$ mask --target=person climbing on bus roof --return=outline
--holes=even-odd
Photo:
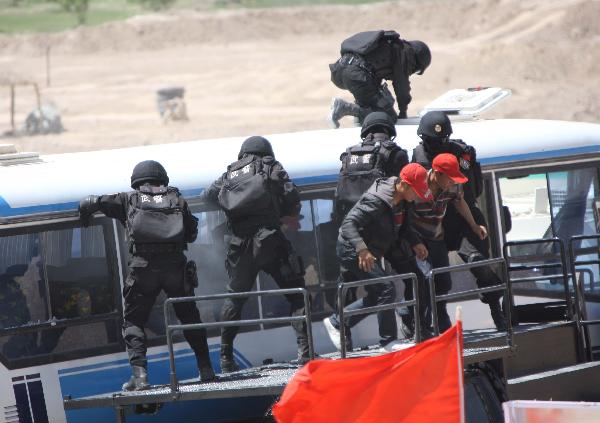
[[[339,88],[350,91],[356,100],[353,104],[338,98],[333,99],[329,116],[329,120],[332,126],[339,127],[339,119],[347,115],[356,116],[361,124],[369,113],[375,111],[382,111],[388,114],[393,121],[407,117],[407,108],[412,99],[409,77],[414,74],[422,75],[431,62],[431,53],[428,46],[423,42],[418,40],[410,41],[403,40],[396,31],[377,30],[358,33],[341,42],[341,57],[335,63],[330,64],[331,80]],[[399,110],[397,114],[394,108],[394,99],[383,80],[391,80]]]
[[[186,201],[177,188],[168,186],[169,178],[163,166],[154,160],[145,160],[136,165],[131,176],[132,191],[100,196],[91,195],[81,201],[79,207],[80,216],[86,226],[93,212],[102,211],[106,216],[119,220],[126,229],[129,251],[128,275],[123,289],[124,305],[123,335],[132,368],[132,376],[122,387],[126,391],[147,389],[149,387],[147,373],[147,345],[144,327],[159,293],[164,290],[168,297],[181,297],[193,295],[185,286],[184,276],[189,264],[184,253],[188,244],[197,238],[197,219],[190,211]],[[184,335],[195,354],[202,382],[213,380],[215,376],[210,359],[205,329],[184,330]],[[196,306],[192,301],[173,304],[176,315],[182,324],[201,323],[200,316]]]

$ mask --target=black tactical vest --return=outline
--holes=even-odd
[[[422,141],[413,151],[413,162],[419,163],[427,169],[431,169],[433,159],[437,154],[444,153],[451,153],[457,157],[461,171],[469,180],[464,186],[465,200],[471,207],[483,191],[483,179],[480,164],[476,159],[476,150],[459,139],[452,139],[443,145],[443,149],[434,153],[430,153],[425,147]]]
[[[236,223],[248,217],[263,214],[278,215],[276,208],[269,176],[270,166],[274,160],[270,157],[261,157],[249,155],[228,166],[223,185],[218,195],[219,204],[225,212],[230,222]]]
[[[389,140],[381,143],[362,143],[348,148],[340,157],[342,164],[339,174],[336,192],[336,210],[344,215],[356,204],[364,192],[366,192],[376,179],[385,177],[385,168],[386,164],[390,159],[392,152],[399,148],[393,141]]]
[[[139,189],[128,194],[129,204],[126,226],[130,242],[135,246],[137,251],[146,249],[159,252],[178,249],[182,250],[185,243],[185,231],[183,213],[180,203],[180,193],[176,188],[164,187],[143,186]],[[166,248],[152,248],[161,245]]]

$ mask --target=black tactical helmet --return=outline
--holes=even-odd
[[[444,138],[450,136],[452,133],[452,128],[450,120],[444,112],[440,111],[429,111],[421,119],[416,133],[422,138],[426,137],[433,138]]]
[[[373,112],[367,115],[364,120],[362,125],[361,134],[362,139],[366,138],[370,133],[373,133],[372,129],[375,129],[375,127],[382,127],[386,129],[391,139],[392,138],[396,137],[396,131],[394,123],[388,114],[384,112]]]
[[[415,51],[416,67],[415,74],[422,75],[424,71],[428,68],[431,62],[431,53],[429,48],[424,42],[417,40],[407,41],[412,47]]]
[[[242,158],[244,154],[255,154],[259,156],[270,156],[274,157],[274,153],[271,145],[269,141],[263,137],[259,136],[253,136],[246,139],[241,146],[240,151],[238,155],[238,159]]]
[[[170,182],[166,171],[162,165],[158,162],[153,160],[148,160],[138,163],[134,168],[131,177],[131,188],[136,189],[145,182],[155,181],[161,183],[166,186]]]

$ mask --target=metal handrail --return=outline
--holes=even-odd
[[[508,347],[513,348],[512,308],[512,295],[511,286],[508,279],[508,273],[506,265],[506,261],[502,258],[493,258],[464,264],[444,267],[434,268],[426,275],[429,281],[432,321],[435,336],[440,334],[437,310],[437,302],[447,300],[457,300],[471,298],[481,293],[492,292],[505,291],[506,302],[507,338]],[[474,268],[491,266],[501,264],[503,269],[503,277],[504,283],[497,285],[488,287],[480,288],[448,294],[436,295],[435,290],[435,276],[440,274],[451,273],[473,269]]]
[[[523,240],[505,242],[503,246],[503,255],[506,261],[507,269],[507,278],[510,283],[524,282],[517,279],[513,279],[509,276],[511,271],[526,270],[522,268],[527,266],[510,266],[510,260],[520,256],[510,256],[510,247],[524,245],[547,244],[558,244],[560,263],[542,264],[530,268],[561,268],[562,272],[558,274],[544,275],[539,280],[554,278],[562,274],[568,320],[575,321],[576,325],[579,318],[578,310],[576,310],[576,316],[573,315],[573,309],[569,286],[569,277],[564,242],[559,237]],[[575,295],[576,306],[578,303],[578,296]],[[556,252],[552,255],[556,258]],[[524,281],[532,281],[530,279]]]
[[[170,384],[171,392],[175,394],[178,390],[178,382],[176,372],[172,333],[176,330],[185,330],[202,329],[218,327],[230,327],[249,326],[267,323],[290,323],[304,320],[306,324],[310,358],[314,359],[314,351],[309,294],[307,290],[303,288],[291,288],[262,291],[253,291],[238,293],[217,294],[189,297],[170,298],[164,301],[164,310],[165,324],[169,356],[170,372]],[[305,309],[305,315],[299,316],[279,317],[216,322],[170,325],[169,322],[169,306],[176,303],[205,301],[209,300],[280,295],[285,295],[288,294],[303,294]]]
[[[340,325],[341,358],[346,358],[345,318],[349,316],[367,314],[390,309],[394,309],[399,306],[414,306],[415,336],[416,343],[421,342],[420,302],[419,298],[420,290],[417,277],[415,273],[405,273],[407,274],[393,275],[378,278],[347,282],[340,282],[338,285],[338,314]],[[400,301],[348,311],[344,311],[344,301],[346,293],[348,289],[358,287],[390,282],[397,280],[405,280],[411,279],[413,286],[413,293],[414,299],[409,301]]]
[[[589,362],[592,358],[591,345],[587,326],[600,324],[599,320],[587,320],[586,302],[584,292],[586,291],[582,285],[582,278],[578,281],[576,277],[576,267],[581,265],[600,264],[600,260],[582,260],[578,261],[574,245],[575,242],[591,239],[595,239],[600,242],[600,234],[595,234],[591,235],[583,235],[573,236],[569,239],[568,244],[569,255],[571,270],[575,292],[576,304],[578,318],[577,323],[580,347],[585,350],[585,357]],[[593,277],[590,285],[593,287]]]
[[[0,336],[5,336],[32,332],[36,332],[41,330],[65,328],[72,326],[78,326],[86,324],[97,323],[107,321],[117,320],[123,315],[117,311],[113,311],[111,312],[86,316],[71,318],[51,319],[39,322],[27,323],[20,326],[14,326],[0,329]]]

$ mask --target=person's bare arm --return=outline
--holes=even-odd
[[[462,196],[457,198],[454,203],[456,208],[459,213],[465,220],[473,232],[479,236],[483,241],[487,236],[487,229],[482,225],[478,225],[475,221],[471,212],[466,202]]]

